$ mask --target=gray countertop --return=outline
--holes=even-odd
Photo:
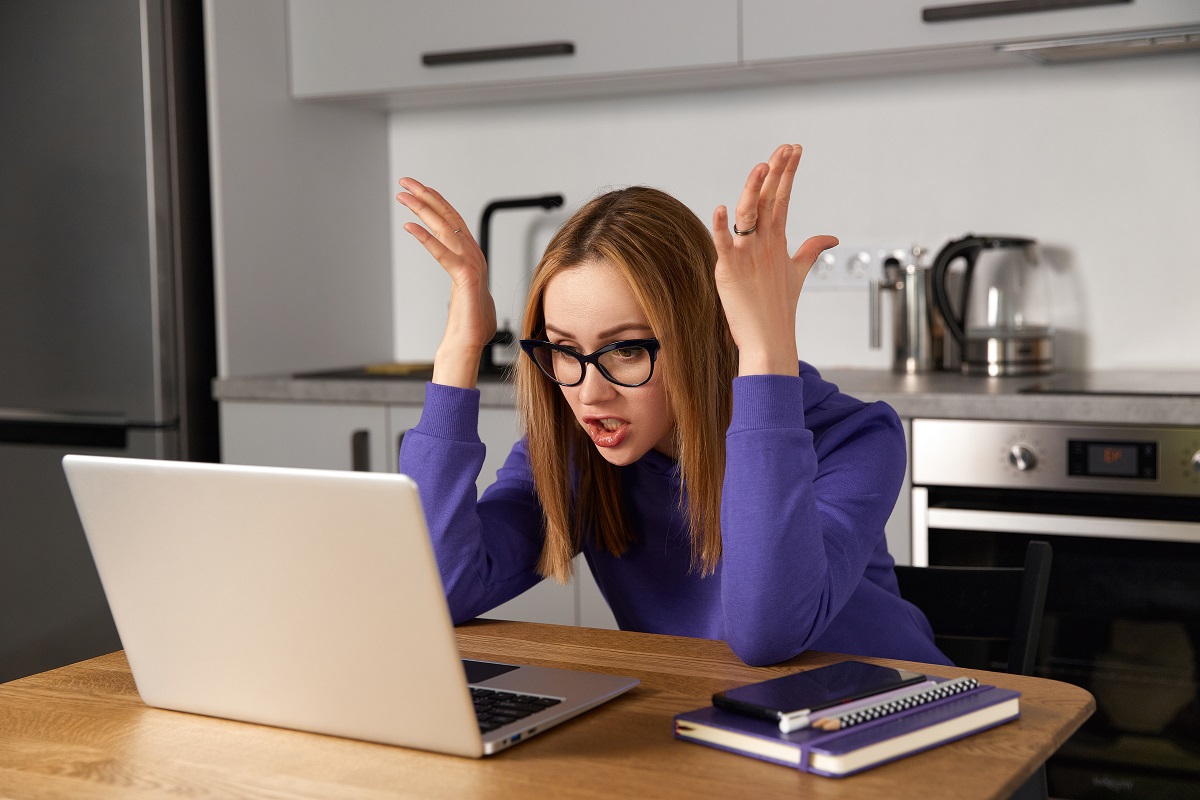
[[[1000,419],[1022,421],[1071,422],[1102,424],[1183,425],[1200,426],[1200,391],[1193,390],[1199,379],[1195,373],[1173,372],[1107,373],[1059,373],[1051,377],[1056,382],[1078,379],[1104,386],[1106,377],[1118,379],[1110,382],[1134,389],[1097,394],[1049,393],[1028,393],[1021,391],[1040,381],[1037,377],[999,378],[966,377],[951,373],[903,375],[884,370],[830,368],[822,371],[822,376],[838,385],[844,392],[864,400],[888,402],[904,418]],[[214,397],[220,401],[266,401],[387,404],[423,404],[425,380],[398,378],[296,378],[289,376],[218,378],[213,385]],[[515,400],[511,383],[485,378],[480,381],[481,405],[488,407],[511,407]]]
[[[405,404],[420,405],[424,403],[426,379],[366,377],[360,378],[299,378],[284,375],[270,376],[218,378],[213,382],[213,397],[219,401],[278,401],[370,404]],[[512,384],[501,379],[482,377],[479,382],[482,407],[513,407],[516,401]]]

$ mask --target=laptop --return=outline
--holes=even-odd
[[[402,475],[66,455],[63,465],[139,694],[149,706],[470,757],[493,754],[620,695],[639,683],[633,678],[533,666],[462,660],[414,481]]]

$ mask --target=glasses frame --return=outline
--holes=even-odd
[[[593,365],[605,379],[616,385],[628,388],[637,388],[649,382],[653,376],[657,355],[661,346],[659,341],[653,337],[646,339],[630,339],[613,342],[589,354],[583,354],[571,348],[542,340],[532,339],[522,339],[519,343],[523,351],[547,378],[558,385],[565,387],[572,387],[580,385],[586,376],[587,365]],[[600,357],[612,351],[632,347],[646,349],[650,358],[650,370],[648,375],[642,382],[630,384],[616,380],[600,363]],[[546,369],[534,355],[534,350],[540,347],[545,347],[572,357],[580,363],[581,371],[579,379],[570,383],[559,380]]]

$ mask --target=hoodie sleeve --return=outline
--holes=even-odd
[[[787,660],[813,645],[858,589],[873,555],[885,540],[884,527],[899,492],[907,461],[903,429],[894,411],[883,403],[865,404],[841,394],[811,372],[801,376],[749,376],[735,379],[733,419],[727,433],[727,458],[721,517],[723,547],[722,602],[727,640],[734,652],[748,664],[769,664]],[[813,391],[810,407],[805,409],[805,383],[829,391]]]
[[[478,500],[477,484],[486,449],[478,435],[479,391],[429,383],[420,422],[405,434],[399,454],[399,470],[416,481],[454,624],[469,620],[524,592],[542,579],[535,569],[542,548],[542,513],[536,497],[523,439],[515,445],[493,483]]]

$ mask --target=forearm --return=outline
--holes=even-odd
[[[501,470],[501,476],[482,501],[477,501],[476,483],[486,451],[478,436],[478,392],[429,384],[421,422],[404,437],[400,454],[400,470],[415,480],[421,494],[432,544],[455,623],[470,619],[519,594],[540,579],[535,571],[538,527],[530,522],[540,518],[532,493],[511,466]]]
[[[866,408],[823,430],[820,443],[805,426],[800,378],[776,376],[735,382],[735,415],[727,439],[726,483],[722,503],[722,590],[727,639],[736,653],[750,664],[774,663],[801,653],[822,635],[856,590],[882,534],[882,525],[895,499],[893,453],[884,445],[881,466],[872,463],[871,450],[892,441],[894,435]]]
[[[773,343],[765,343],[757,345],[738,346],[738,377],[757,375],[794,375],[798,356],[794,335],[794,320],[793,327],[788,333],[777,337]]]
[[[482,349],[444,343],[436,351],[434,363],[432,381],[437,384],[467,389],[473,389],[477,387],[479,367]]]

